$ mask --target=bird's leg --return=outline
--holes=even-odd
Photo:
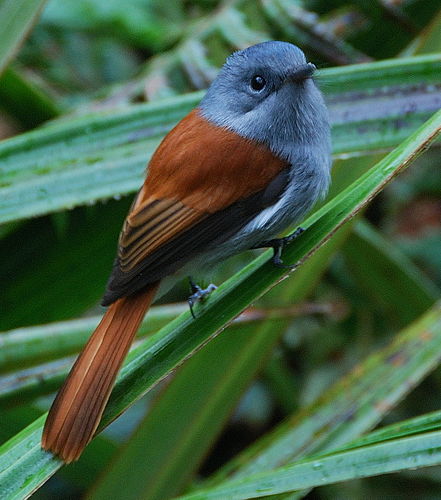
[[[304,228],[298,227],[294,232],[287,236],[282,238],[278,238],[264,241],[252,247],[253,249],[262,248],[273,248],[274,253],[272,259],[273,264],[279,267],[286,268],[292,268],[296,267],[296,264],[292,265],[284,265],[281,257],[284,246],[289,243],[299,236],[300,234],[304,232]]]
[[[218,287],[213,284],[209,284],[204,290],[198,285],[194,283],[191,277],[189,277],[189,281],[191,294],[188,298],[188,302],[190,309],[190,311],[194,319],[196,319],[194,312],[193,307],[197,302],[205,300],[211,293],[213,291]]]

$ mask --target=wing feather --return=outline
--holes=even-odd
[[[164,207],[164,212],[155,218],[155,222],[153,225],[148,219],[148,206],[143,208],[144,216],[149,222],[134,229],[130,223],[125,225],[120,238],[118,253],[119,263],[122,271],[127,272],[131,271],[145,258],[152,253],[167,241],[173,239],[180,233],[197,221],[203,218],[205,214],[184,206],[181,202],[173,202],[172,206],[169,205],[169,200],[162,200],[151,205],[155,212],[163,201]],[[135,231],[136,239],[132,238]]]
[[[165,219],[171,215],[179,209],[174,200],[154,200],[154,201],[146,205],[141,206],[133,211],[128,217],[125,222],[120,237],[120,245],[127,247],[130,245],[147,231],[160,224]]]
[[[193,257],[225,241],[266,207],[276,202],[286,185],[287,162],[274,156],[265,146],[243,138],[225,128],[216,126],[204,119],[196,109],[180,122],[165,138],[151,159],[146,180],[133,204],[120,236],[117,256],[102,304],[107,306],[119,298],[133,293],[149,284],[175,272]]]

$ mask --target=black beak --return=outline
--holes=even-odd
[[[289,79],[296,82],[300,82],[312,77],[316,69],[315,65],[311,63],[310,63],[305,64],[300,66],[297,66],[293,71],[289,73],[287,79]]]

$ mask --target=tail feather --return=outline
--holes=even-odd
[[[151,285],[147,290],[135,295],[117,300],[108,309],[75,363],[69,375],[57,396],[49,412],[43,432],[42,443],[43,448],[58,455],[67,463],[77,460],[94,435],[109,397],[118,372],[142,320],[152,301],[160,282]]]

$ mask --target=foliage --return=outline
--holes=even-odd
[[[441,260],[441,195],[439,141],[425,151],[440,131],[441,77],[441,17],[436,0],[403,0],[399,2],[252,0],[171,2],[131,0],[124,3],[95,0],[31,2],[0,0],[0,14],[10,22],[0,37],[0,135],[0,274],[2,283],[0,329],[0,498],[53,498],[84,497],[92,499],[241,498],[434,498],[440,488],[439,468],[419,468],[441,464],[440,442]],[[137,343],[121,373],[98,435],[77,464],[66,467],[39,447],[42,424],[52,396],[99,317],[98,302],[112,262],[118,232],[149,157],[163,135],[197,103],[228,52],[267,39],[283,39],[299,44],[320,69],[318,80],[329,105],[333,127],[333,185],[325,203],[302,224],[308,229],[285,251],[284,260],[301,264],[290,276],[268,263],[269,253],[241,255],[219,266],[213,280],[222,286],[198,309],[194,321],[182,302],[188,291],[181,283],[146,317]],[[127,407],[122,417],[105,429]]]

